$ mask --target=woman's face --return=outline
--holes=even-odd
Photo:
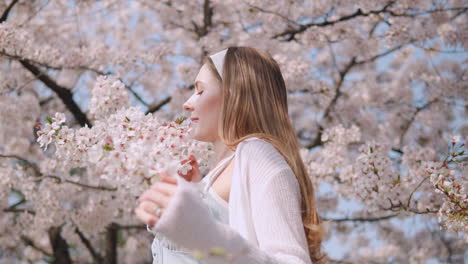
[[[218,133],[218,123],[220,122],[222,101],[222,97],[221,84],[210,70],[206,63],[201,68],[195,80],[195,87],[194,92],[190,98],[184,103],[183,108],[191,113],[192,126],[193,128],[191,135],[196,140],[208,142],[213,142],[217,140],[219,136]]]

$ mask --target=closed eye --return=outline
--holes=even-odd
[[[203,93],[203,92],[203,90],[201,91],[195,94],[200,95]]]

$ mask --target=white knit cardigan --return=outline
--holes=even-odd
[[[222,248],[229,254],[237,256],[231,263],[236,264],[302,264],[311,263],[301,216],[301,202],[299,185],[292,170],[284,158],[270,143],[258,138],[249,138],[238,145],[235,152],[235,161],[229,198],[229,225],[221,223],[209,215],[209,210],[200,196],[201,192],[197,183],[189,182],[178,176],[178,186],[175,194],[154,229],[184,248],[198,250],[205,253],[215,247]],[[225,258],[217,256],[205,258],[204,263],[214,264],[229,263]]]

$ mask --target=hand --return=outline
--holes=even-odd
[[[138,200],[139,205],[135,208],[134,212],[138,219],[148,225],[152,227],[157,224],[157,223],[164,213],[176,191],[177,187],[177,179],[169,176],[165,173],[161,173],[160,176],[161,181],[154,184],[147,190],[142,194]],[[161,208],[161,214],[159,217],[155,215],[155,212],[157,207]]]
[[[192,167],[192,169],[185,175],[183,175],[179,173],[179,175],[188,181],[195,182],[199,182],[201,179],[200,171],[198,165],[198,163],[194,155],[190,154],[188,158],[182,161],[181,164],[184,164],[188,162]]]

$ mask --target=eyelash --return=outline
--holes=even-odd
[[[200,95],[203,93],[203,92],[204,91],[201,91],[195,94]]]

